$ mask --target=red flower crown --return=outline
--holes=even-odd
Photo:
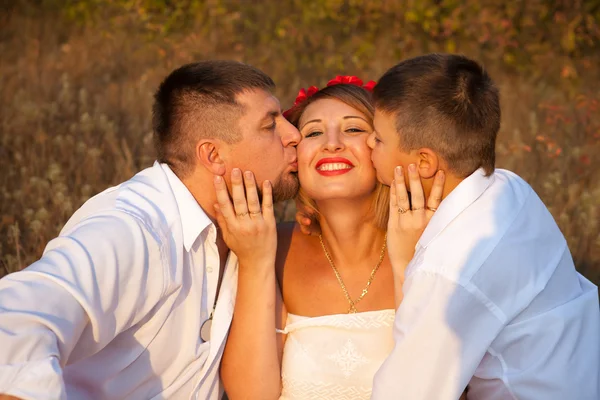
[[[372,80],[363,85],[363,81],[359,78],[355,76],[344,76],[338,75],[327,83],[326,87],[332,86],[340,84],[348,84],[358,86],[372,92],[376,82]],[[311,86],[307,89],[301,88],[299,92],[292,107],[289,109],[283,112],[283,116],[287,118],[295,107],[302,103],[319,91],[320,89],[315,86]]]

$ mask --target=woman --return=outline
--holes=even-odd
[[[274,275],[269,274],[268,253],[274,254],[273,250],[250,252],[252,260],[240,260],[238,293],[232,326],[221,367],[222,378],[229,398],[336,399],[366,399],[370,397],[373,376],[393,347],[392,330],[395,308],[394,275],[386,255],[386,228],[388,213],[388,190],[377,182],[366,140],[373,130],[373,107],[369,91],[357,78],[339,77],[322,90],[301,91],[295,105],[287,114],[288,119],[299,129],[302,139],[298,146],[298,173],[301,185],[300,201],[315,210],[322,234],[306,236],[296,224],[281,224],[277,229],[277,250]],[[264,186],[263,214],[259,215],[251,175],[246,175],[247,209],[239,209],[235,186],[233,194],[237,215],[245,215],[245,233],[251,232],[252,223],[265,225],[253,233],[267,235],[260,245],[261,249],[272,248],[272,208],[269,202],[269,186]],[[228,245],[235,229],[233,219],[218,216]],[[273,312],[272,318],[262,317],[266,308]]]

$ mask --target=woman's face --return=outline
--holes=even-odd
[[[341,101],[333,99],[321,99],[310,104],[305,110],[301,117],[298,125],[302,138],[297,147],[298,165],[298,174],[301,186],[308,196],[316,201],[321,200],[339,198],[347,199],[368,196],[372,194],[376,185],[376,173],[370,158],[371,151],[366,142],[373,129],[370,120],[366,115]]]

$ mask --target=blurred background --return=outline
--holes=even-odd
[[[91,196],[151,165],[154,159],[151,137],[151,101],[158,84],[171,70],[185,63],[206,59],[234,59],[253,64],[271,75],[278,85],[276,93],[285,109],[291,105],[300,87],[320,86],[339,74],[354,74],[366,81],[378,78],[385,70],[404,58],[431,52],[460,52],[483,63],[501,89],[503,120],[498,143],[498,166],[513,170],[526,179],[546,203],[566,237],[579,271],[598,285],[600,281],[600,70],[600,0],[378,0],[275,0],[253,1],[213,0],[0,0],[0,276],[23,268],[40,257],[46,243],[55,236],[72,213]],[[294,205],[290,202],[278,208],[279,219],[293,219]]]

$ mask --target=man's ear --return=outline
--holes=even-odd
[[[196,147],[196,156],[202,166],[215,175],[224,175],[226,171],[225,164],[220,151],[224,150],[220,143],[212,139],[207,139],[199,142]]]
[[[425,179],[429,179],[434,177],[440,167],[440,160],[438,155],[434,151],[429,148],[422,148],[418,150],[418,158],[419,158],[417,166],[420,176]]]

